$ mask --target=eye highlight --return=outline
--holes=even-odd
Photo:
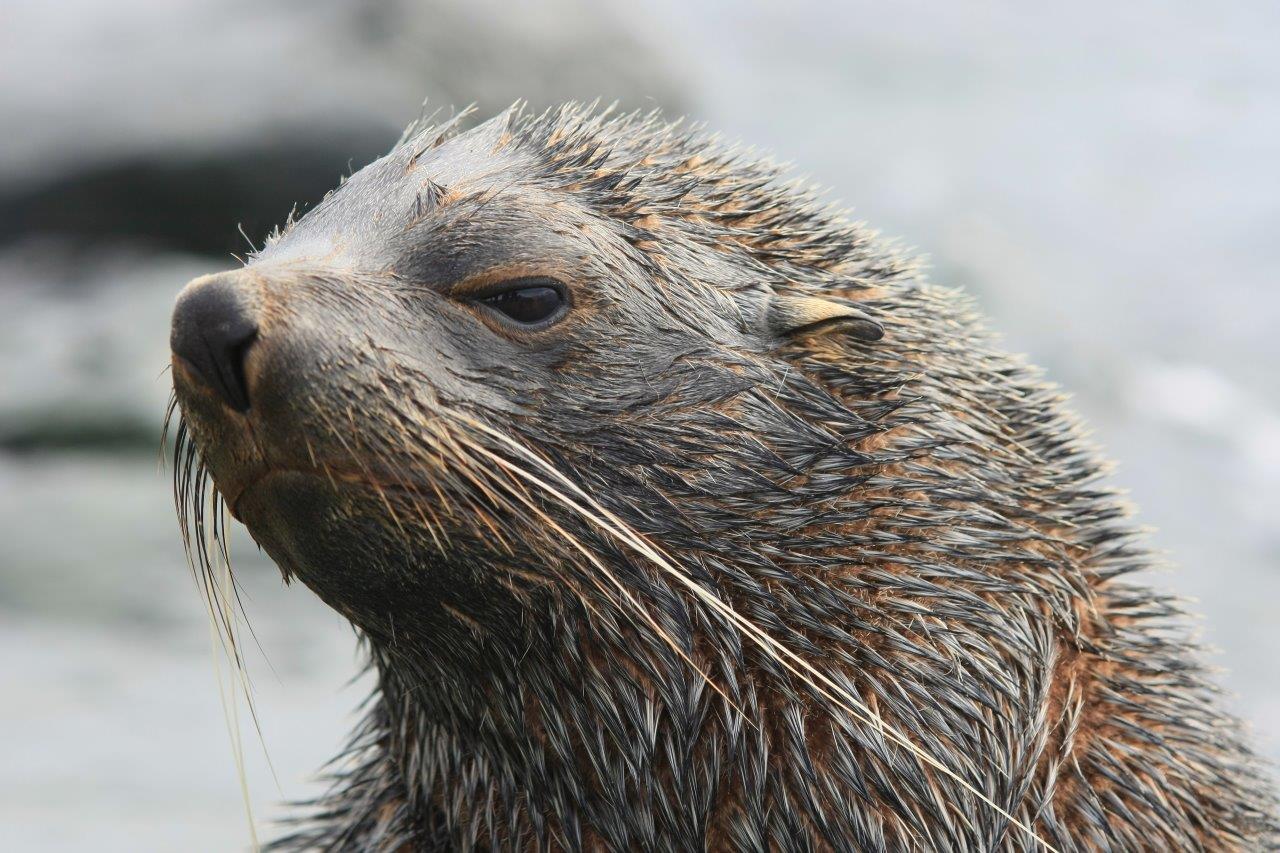
[[[539,277],[517,279],[505,282],[495,291],[478,299],[480,303],[504,316],[508,320],[523,327],[544,327],[558,320],[567,311],[567,296],[564,286],[554,279]]]

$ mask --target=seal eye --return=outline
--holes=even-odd
[[[566,302],[563,286],[551,279],[540,278],[518,280],[505,283],[500,291],[484,297],[479,301],[513,321],[524,326],[535,326],[548,325],[561,314]]]

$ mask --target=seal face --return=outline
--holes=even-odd
[[[1124,578],[1148,562],[1056,392],[1020,361],[995,349],[963,297],[928,284],[913,266],[759,162],[651,116],[613,118],[570,105],[534,118],[514,110],[471,130],[413,126],[393,151],[356,174],[239,270],[197,279],[178,297],[171,340],[182,455],[206,467],[221,497],[288,577],[298,577],[366,636],[379,687],[342,782],[282,847],[359,848],[1115,849],[1255,847],[1276,841],[1274,805],[1263,774],[1196,663],[1174,604]],[[181,496],[193,494],[191,468],[179,470]]]

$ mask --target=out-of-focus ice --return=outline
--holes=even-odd
[[[0,669],[6,676],[0,715],[4,760],[0,764],[0,816],[5,850],[226,850],[246,847],[249,831],[215,673],[215,649],[199,593],[178,544],[167,481],[153,457],[125,458],[92,452],[0,459],[0,615]],[[276,803],[317,793],[323,788],[309,780],[338,749],[368,684],[348,684],[359,670],[350,627],[304,590],[283,588],[278,572],[252,548],[241,530],[234,557],[261,652],[246,633],[244,644],[262,727],[262,743],[247,720],[242,721],[245,763],[255,815],[261,821],[280,816]],[[268,754],[281,783],[278,789],[264,756]]]
[[[639,106],[645,99],[678,100],[680,67],[672,56],[655,63],[654,45],[636,39],[611,4],[555,0],[535,5],[488,0],[437,0],[425,4],[403,0],[291,0],[266,4],[248,0],[65,0],[54,4],[9,1],[0,5],[0,113],[12,131],[0,146],[0,182],[19,183],[42,178],[72,162],[82,166],[146,152],[161,158],[180,150],[206,151],[238,143],[246,136],[305,134],[310,130],[371,126],[399,131],[430,96],[429,108],[478,104],[493,111],[524,97],[542,106],[563,98],[622,100]]]

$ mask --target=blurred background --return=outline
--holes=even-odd
[[[386,150],[421,107],[478,104],[483,117],[524,96],[537,108],[568,98],[597,98],[684,114],[791,161],[864,219],[930,256],[935,281],[968,287],[1007,339],[1073,392],[1077,403],[1174,568],[1150,580],[1193,598],[1236,710],[1254,723],[1263,752],[1280,759],[1280,531],[1280,289],[1280,4],[1148,1],[1057,4],[862,2],[835,5],[659,2],[643,9],[622,0],[515,5],[495,0],[285,0],[61,0],[57,3],[0,1],[0,587],[0,834],[8,849],[230,850],[251,845],[202,602],[184,562],[158,445],[167,389],[168,314],[175,294],[191,276],[231,266],[297,203],[304,210],[345,175]],[[317,793],[316,771],[341,745],[364,690],[352,633],[303,587],[286,589],[240,528],[235,558],[261,651],[251,646],[250,668],[269,766],[251,728],[243,729],[249,797],[262,836],[282,801]]]

